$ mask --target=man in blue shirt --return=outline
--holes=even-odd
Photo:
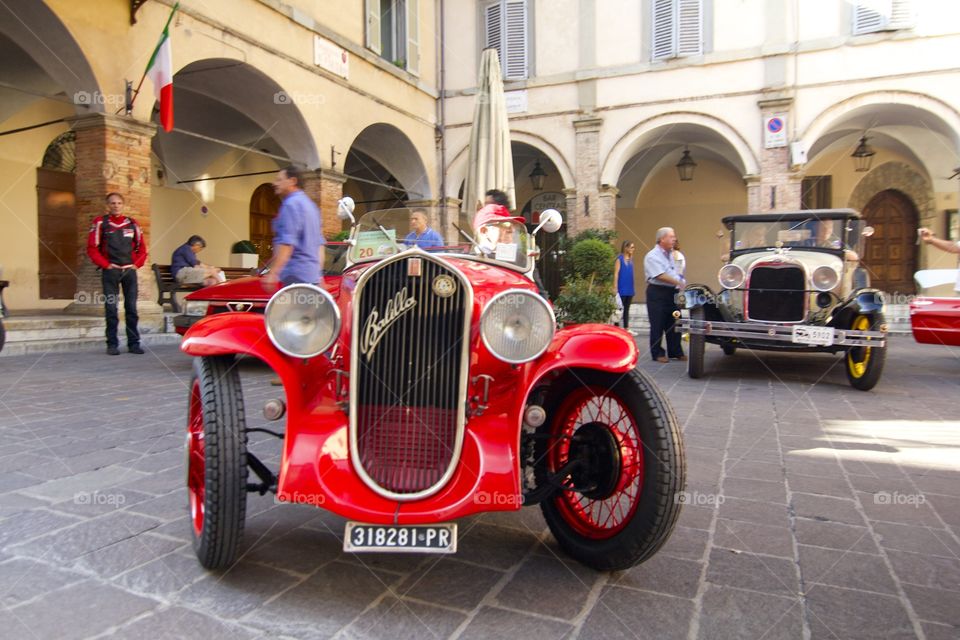
[[[201,284],[205,286],[210,286],[225,280],[221,269],[204,264],[198,259],[197,255],[206,245],[204,239],[198,235],[193,235],[187,241],[173,252],[171,260],[171,274],[179,284]]]
[[[279,171],[273,183],[275,192],[283,199],[278,213],[273,222],[274,238],[273,244],[274,250],[269,272],[263,278],[264,285],[270,287],[279,282],[283,286],[298,283],[316,284],[320,283],[324,241],[320,212],[318,208],[302,189],[300,170],[291,165]]]
[[[410,215],[410,224],[411,232],[406,235],[404,242],[408,247],[417,246],[424,249],[444,246],[443,240],[439,233],[432,229],[428,224],[426,211],[423,209],[413,209]]]
[[[647,282],[646,302],[650,324],[650,355],[654,361],[665,363],[671,358],[678,360],[687,360],[682,350],[680,334],[675,331],[673,313],[677,308],[675,297],[678,291],[683,289],[686,283],[678,271],[673,255],[673,251],[676,241],[676,235],[671,227],[663,227],[658,230],[656,236],[657,244],[644,257],[644,269]],[[666,353],[661,345],[661,339],[666,333]]]

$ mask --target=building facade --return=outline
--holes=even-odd
[[[713,284],[726,238],[717,238],[725,214],[848,206],[861,211],[877,230],[863,261],[884,290],[910,295],[917,268],[953,266],[948,257],[916,244],[916,226],[927,225],[946,238],[956,220],[960,139],[960,70],[952,59],[960,44],[960,6],[951,0],[343,0],[321,3],[299,0],[184,0],[170,25],[174,74],[175,127],[170,133],[158,128],[157,106],[148,81],[126,114],[125,82],[137,85],[173,6],[173,0],[125,1],[25,0],[0,6],[0,263],[8,280],[7,301],[11,309],[96,309],[97,275],[82,253],[87,229],[108,191],[120,191],[150,238],[150,262],[167,263],[171,252],[193,233],[207,238],[206,262],[226,264],[232,243],[250,238],[269,256],[270,220],[279,205],[269,185],[275,170],[293,161],[311,170],[307,192],[321,204],[328,236],[340,230],[333,203],[344,193],[356,198],[362,210],[415,202],[444,204],[446,213],[434,222],[454,238],[451,222],[464,219],[476,204],[461,202],[480,54],[486,46],[498,49],[506,81],[518,209],[531,217],[548,206],[565,209],[567,234],[600,227],[649,248],[658,226],[675,226],[689,262],[688,280]],[[146,310],[155,298],[149,270],[142,271],[141,301]],[[686,153],[694,163],[692,180],[681,181],[676,166]]]

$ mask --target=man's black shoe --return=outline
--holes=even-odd
[[[138,345],[134,346],[132,346],[128,348],[129,353],[142,355],[146,352]]]
[[[108,346],[106,352],[109,355],[119,355],[120,351],[119,351],[118,347],[112,346]]]

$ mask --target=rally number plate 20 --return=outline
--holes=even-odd
[[[457,546],[457,524],[451,523],[428,525],[377,525],[354,522],[346,522],[343,550],[347,552],[406,552],[429,553],[455,553]]]

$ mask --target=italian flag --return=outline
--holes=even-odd
[[[156,98],[159,102],[160,122],[164,130],[168,132],[172,130],[174,121],[173,112],[173,80],[172,59],[169,32],[170,23],[179,5],[178,2],[174,7],[166,23],[159,42],[152,55],[145,73],[150,79],[154,87]]]

